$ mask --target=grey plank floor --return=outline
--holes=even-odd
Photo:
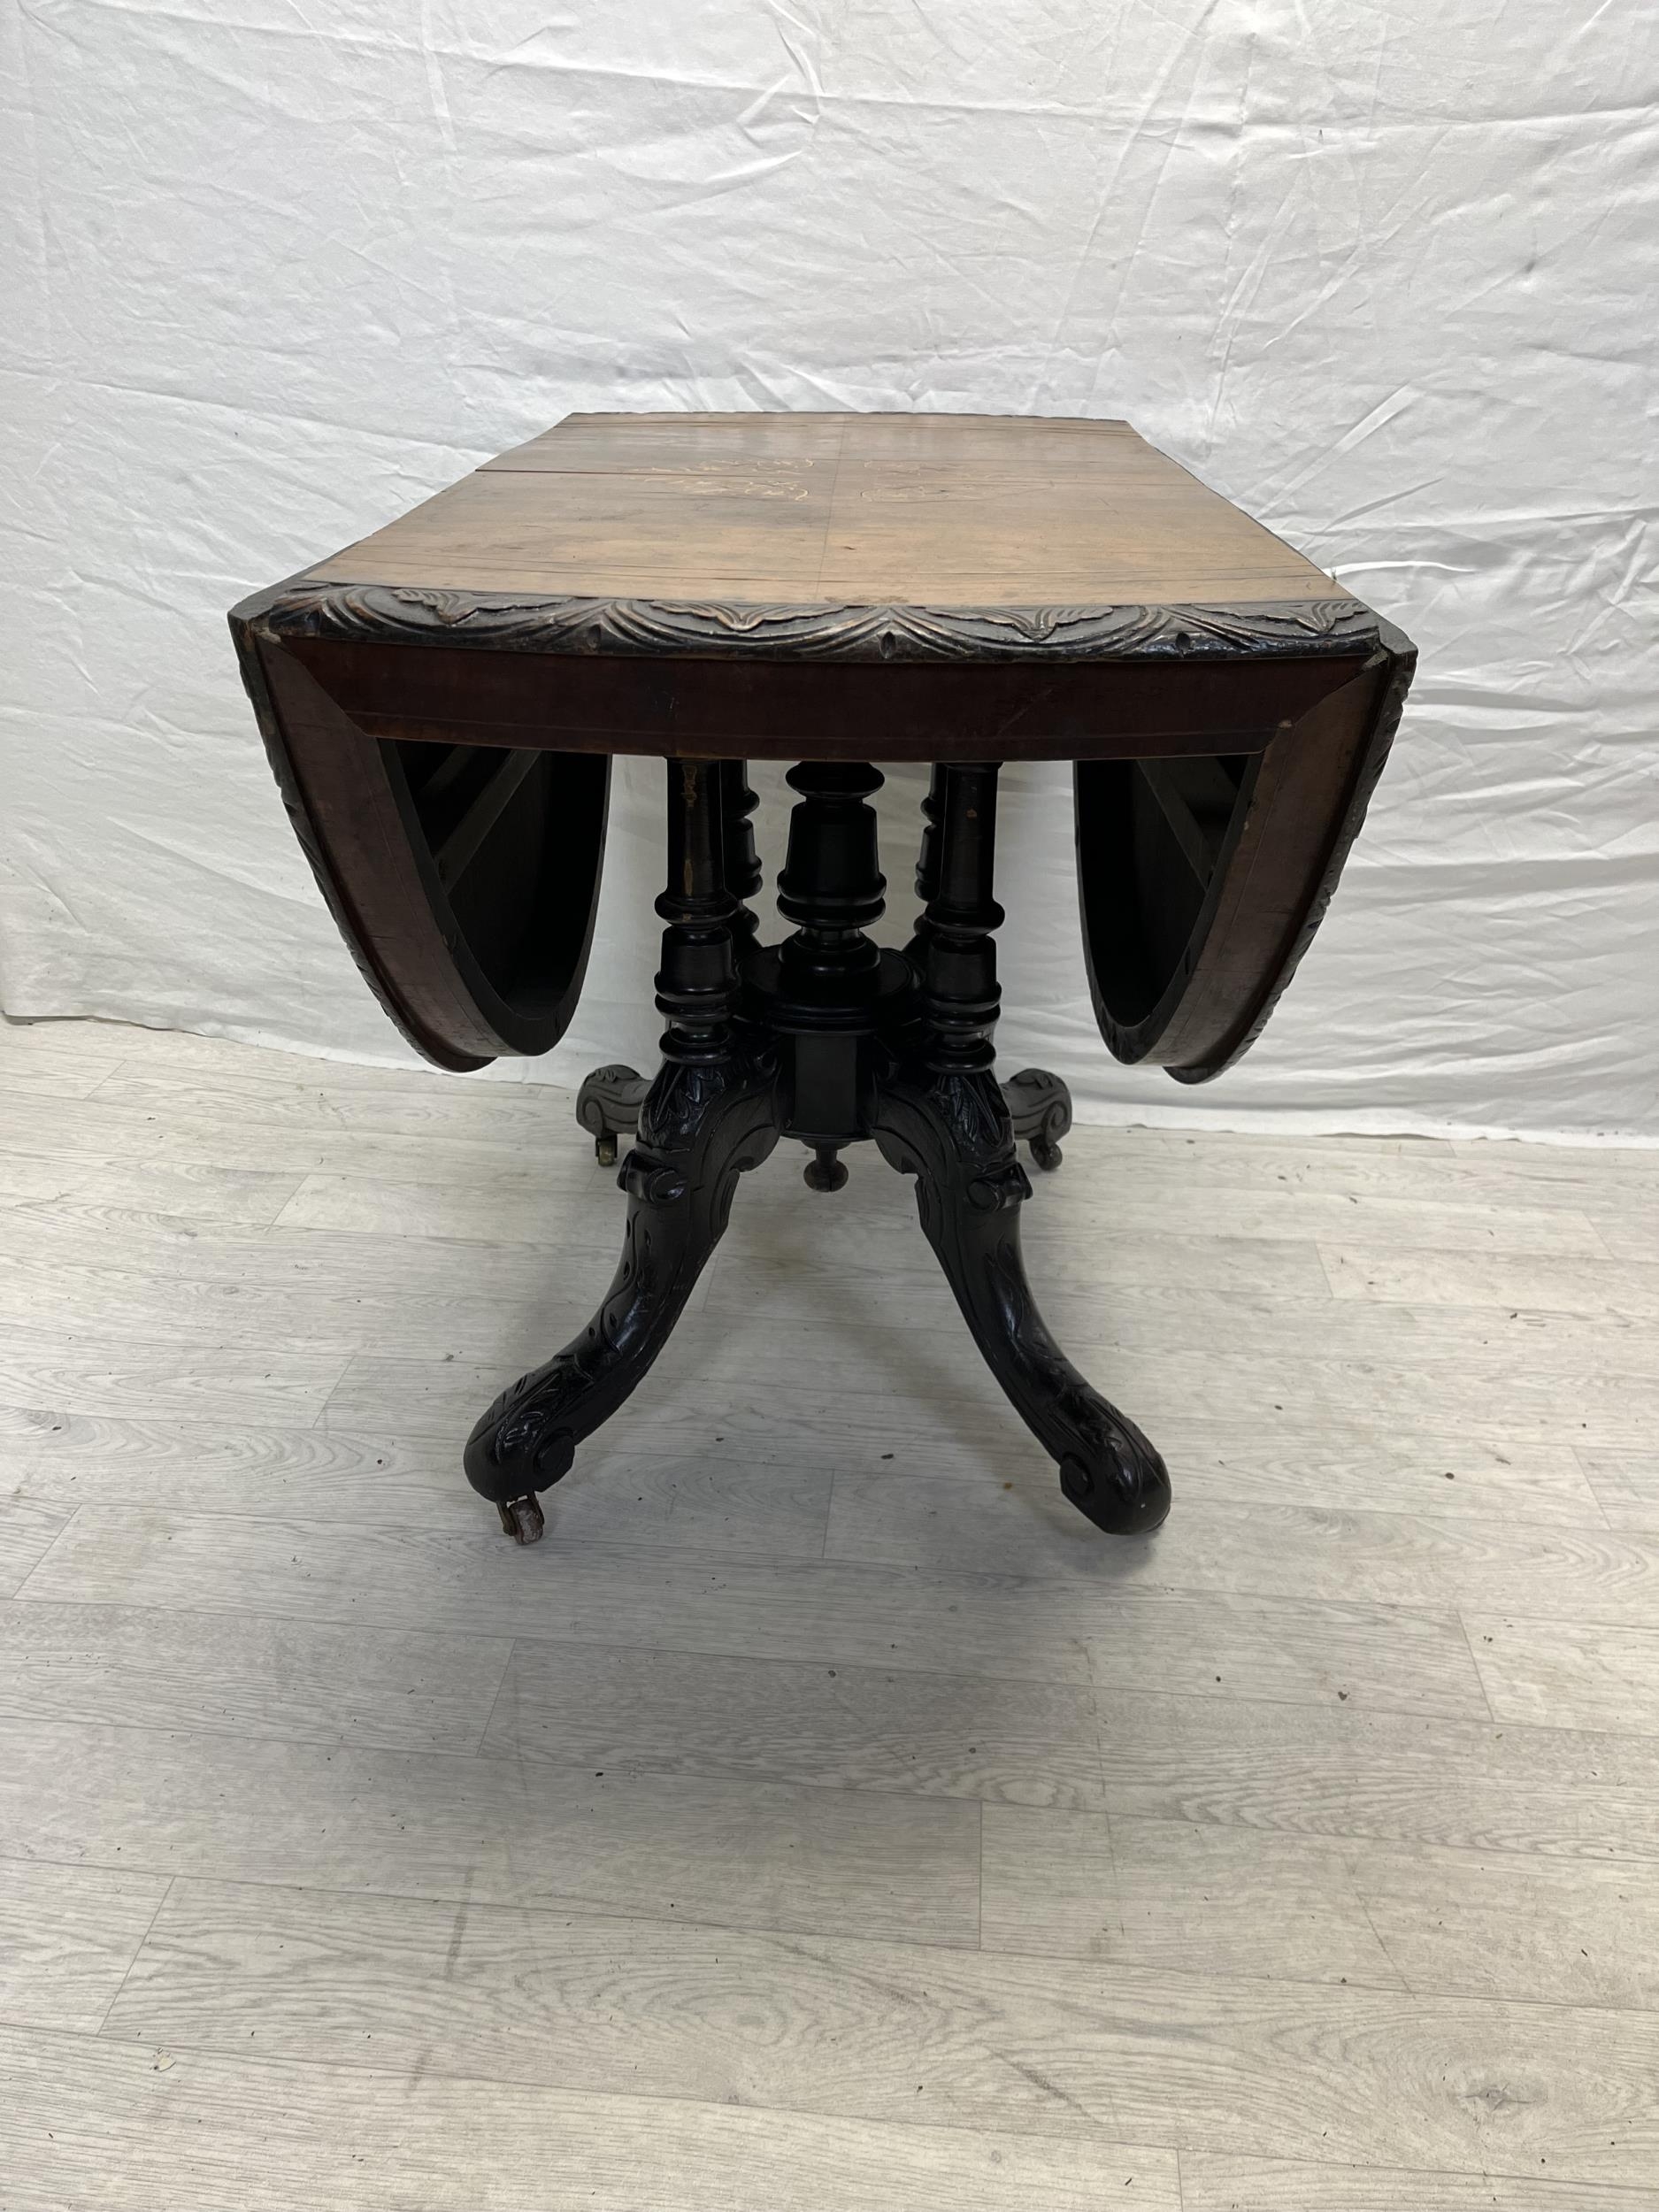
[[[968,1345],[896,1178],[863,1154],[840,1197],[812,1199],[784,1154],[742,1189],[732,1231],[658,1370],[550,1498],[546,1543],[518,1553],[460,1479],[457,1445],[484,1399],[580,1325],[610,1275],[622,1202],[552,1088],[343,1066],[105,1024],[0,1030],[0,2208],[151,2207],[917,2212],[1138,2204],[1155,2212],[1636,2212],[1659,2193],[1659,1152],[1079,1130],[1026,1214],[1033,1277],[1070,1349],[1165,1447],[1177,1512],[1151,1543],[1113,1545],[1073,1514]]]

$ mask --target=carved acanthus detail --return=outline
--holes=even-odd
[[[747,603],[511,595],[386,585],[303,581],[288,586],[255,619],[255,628],[272,638],[314,638],[371,643],[423,643],[541,653],[891,662],[1106,660],[1281,655],[1351,657],[1375,648],[1379,626],[1370,610],[1348,596],[1229,605],[940,607],[890,603],[771,605]]]

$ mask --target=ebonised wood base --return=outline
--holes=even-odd
[[[797,793],[778,906],[795,931],[779,946],[761,948],[746,900],[760,886],[741,763],[669,762],[669,887],[657,904],[666,926],[656,1001],[667,1019],[662,1067],[650,1083],[624,1066],[596,1070],[578,1093],[577,1116],[607,1164],[631,1136],[618,1178],[629,1200],[621,1263],[598,1312],[576,1340],[500,1395],[475,1426],[465,1450],[466,1474],[518,1542],[534,1542],[543,1529],[536,1495],[567,1473],[580,1443],[622,1405],[662,1349],[727,1220],[739,1178],[788,1137],[809,1148],[808,1187],[829,1194],[846,1182],[841,1150],[865,1141],[916,1184],[920,1222],[983,1356],[1011,1403],[1057,1466],[1064,1492],[1095,1525],[1115,1534],[1151,1532],[1169,1511],[1170,1480],[1153,1446],[1065,1357],[1041,1318],[1020,1257],[1019,1210],[1031,1188],[1015,1147],[1023,1136],[1040,1167],[1056,1167],[1071,1108],[1062,1081],[1032,1069],[997,1084],[991,1041],[999,1005],[992,933],[1002,917],[992,896],[996,766],[968,764],[935,769],[916,880],[926,906],[904,954],[880,951],[864,933],[884,907],[871,795],[881,780],[867,764],[810,763],[790,772]]]

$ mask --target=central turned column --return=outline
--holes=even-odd
[[[780,977],[787,997],[804,1009],[821,1007],[826,1013],[868,1006],[879,962],[879,949],[863,933],[885,912],[886,881],[879,868],[878,819],[867,799],[883,786],[882,774],[868,763],[808,763],[789,770],[786,780],[802,797],[792,811],[787,859],[778,879],[778,910],[798,927],[780,949]]]
[[[778,879],[778,910],[795,928],[779,948],[763,957],[754,977],[764,998],[767,1021],[779,1037],[783,1067],[784,1132],[811,1146],[815,1156],[804,1171],[807,1186],[822,1193],[841,1188],[848,1175],[838,1156],[843,1145],[868,1135],[872,1040],[885,1014],[910,989],[910,971],[896,955],[882,952],[864,933],[884,912],[886,884],[879,865],[877,816],[868,802],[884,780],[868,763],[810,762],[791,769],[786,780],[800,797],[792,811],[787,859]]]

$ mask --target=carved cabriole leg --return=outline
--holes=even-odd
[[[1058,1463],[1064,1494],[1093,1521],[1111,1532],[1148,1532],[1164,1519],[1170,1503],[1169,1479],[1157,1453],[1138,1429],[1094,1389],[1064,1356],[1041,1320],[1023,1271],[1018,1211],[1031,1187],[1016,1156],[1009,1107],[994,1077],[992,1036],[999,1004],[992,933],[1003,918],[992,895],[996,766],[972,764],[941,769],[934,774],[933,843],[920,872],[932,892],[911,946],[920,984],[919,1040],[877,1088],[875,1137],[884,1156],[901,1171],[916,1175],[920,1220],[983,1356],[1018,1412]]]
[[[568,1471],[577,1445],[623,1403],[661,1350],[706,1260],[726,1227],[738,1175],[764,1159],[776,1142],[775,1056],[733,1022],[737,985],[733,941],[733,902],[724,868],[723,807],[717,764],[669,761],[669,883],[657,907],[666,925],[656,1002],[666,1018],[662,1068],[640,1106],[638,1141],[622,1163],[618,1181],[630,1197],[621,1264],[603,1304],[585,1331],[558,1355],[503,1393],[475,1426],[464,1455],[469,1481],[501,1508],[503,1525],[519,1541],[534,1541],[542,1525],[534,1496]]]

